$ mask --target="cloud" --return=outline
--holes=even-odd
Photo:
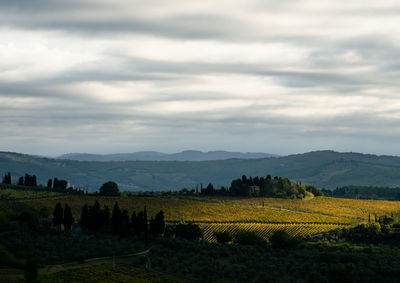
[[[128,1],[29,1],[1,1],[0,6],[0,127],[2,134],[0,149],[42,154],[59,154],[72,151],[103,152],[132,151],[147,149],[172,152],[192,148],[207,150],[221,149],[245,151],[263,151],[284,154],[316,149],[332,148],[337,150],[368,151],[374,153],[400,154],[397,148],[399,117],[399,46],[398,20],[400,5],[395,1],[369,1],[340,3],[336,1],[237,1],[230,3],[223,1]]]

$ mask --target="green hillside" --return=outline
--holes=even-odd
[[[243,175],[262,176],[267,174],[284,176],[293,180],[314,185],[321,188],[334,188],[347,185],[382,186],[398,186],[400,182],[400,157],[368,155],[355,153],[341,153],[330,151],[318,151],[277,158],[270,158],[250,160],[234,159],[215,161],[188,162],[170,161],[143,161],[121,162],[83,162],[68,160],[52,159],[14,153],[0,152],[0,172],[11,171],[13,178],[29,173],[37,175],[39,183],[45,183],[50,178],[57,177],[68,180],[76,186],[82,186],[90,190],[97,190],[100,185],[106,181],[111,180],[118,182],[122,189],[135,190],[155,190],[178,189],[185,187],[194,187],[201,182],[205,185],[211,182],[215,185],[228,185],[234,179]]]

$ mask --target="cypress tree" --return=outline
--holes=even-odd
[[[121,218],[122,214],[117,202],[116,202],[113,208],[112,216],[111,219],[112,233],[116,235],[119,235],[121,231],[121,225],[122,223]]]
[[[89,219],[89,209],[88,205],[85,204],[82,209],[80,221],[81,228],[85,230],[89,229],[89,224],[90,226]]]
[[[144,226],[143,222],[144,224],[144,215],[143,211],[140,211],[137,216],[136,220],[137,220],[135,224],[135,231],[138,236],[139,236],[144,232],[143,228]]]
[[[11,184],[11,174],[9,171],[7,175],[7,180],[6,184]]]
[[[163,211],[161,211],[157,213],[154,219],[152,218],[150,221],[150,231],[152,235],[157,236],[163,234],[165,230],[165,223]]]
[[[51,189],[52,187],[52,179],[49,179],[47,184],[47,188]]]
[[[130,223],[131,225],[130,226],[133,233],[137,233],[136,230],[136,226],[137,218],[136,213],[134,210],[131,217],[131,223]]]
[[[147,247],[149,242],[148,235],[149,237],[148,232],[148,226],[147,209],[145,205],[143,213],[144,217],[143,222],[144,227],[143,225],[144,234],[145,246]]]
[[[26,186],[30,186],[30,175],[29,174],[25,174],[24,185]]]
[[[53,185],[54,190],[60,189],[59,188],[59,183],[58,178],[54,178]]]
[[[110,212],[109,207],[105,205],[103,209],[103,210],[100,211],[100,225],[102,230],[107,230],[110,223]]]
[[[70,208],[68,205],[68,204],[65,205],[64,214],[64,225],[66,230],[71,230],[73,224],[75,220],[73,216],[72,215]]]
[[[31,178],[31,186],[36,187],[37,187],[37,182],[36,175],[33,175]]]
[[[55,207],[53,214],[53,225],[56,226],[60,226],[60,228],[62,223],[63,225],[63,209],[60,202],[58,202]]]
[[[18,181],[18,185],[23,186],[24,184],[24,178],[22,177],[20,177]]]
[[[90,229],[94,230],[95,231],[99,231],[101,226],[101,209],[98,200],[96,200],[94,204],[94,205],[89,208],[89,225]]]
[[[121,220],[121,226],[120,235],[123,236],[128,236],[129,232],[129,217],[127,209],[122,211]]]

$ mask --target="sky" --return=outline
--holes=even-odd
[[[261,0],[145,1],[94,1],[6,0],[0,3],[0,150],[52,156],[70,152],[104,153],[133,152],[147,150],[174,152],[190,149],[205,150],[227,150],[247,152],[266,152],[284,155],[324,149],[380,154],[399,155],[400,123],[400,1],[362,1],[300,0],[270,1]]]

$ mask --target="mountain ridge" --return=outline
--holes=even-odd
[[[223,160],[235,158],[240,159],[254,159],[263,158],[280,157],[278,155],[260,152],[235,152],[219,150],[203,152],[196,150],[187,150],[177,153],[165,153],[154,151],[142,151],[130,153],[100,154],[76,153],[69,153],[56,157],[56,159],[65,159],[81,161],[200,161],[219,160]]]
[[[285,177],[293,180],[323,188],[333,189],[337,187],[349,185],[394,187],[400,185],[400,157],[394,156],[353,153],[343,153],[327,150],[329,151],[317,151],[274,158],[248,159],[234,159],[207,161],[120,161],[106,162],[78,161],[63,159],[57,159],[7,152],[0,152],[0,174],[11,171],[14,183],[17,177],[27,173],[36,175],[40,183],[46,184],[49,178],[57,177],[68,180],[74,185],[86,188],[91,191],[97,190],[102,183],[111,180],[116,181],[123,190],[176,190],[184,187],[195,188],[197,183],[205,185],[212,183],[217,186],[223,185],[228,186],[233,179],[239,178],[243,175],[252,176],[264,176],[268,174]]]

